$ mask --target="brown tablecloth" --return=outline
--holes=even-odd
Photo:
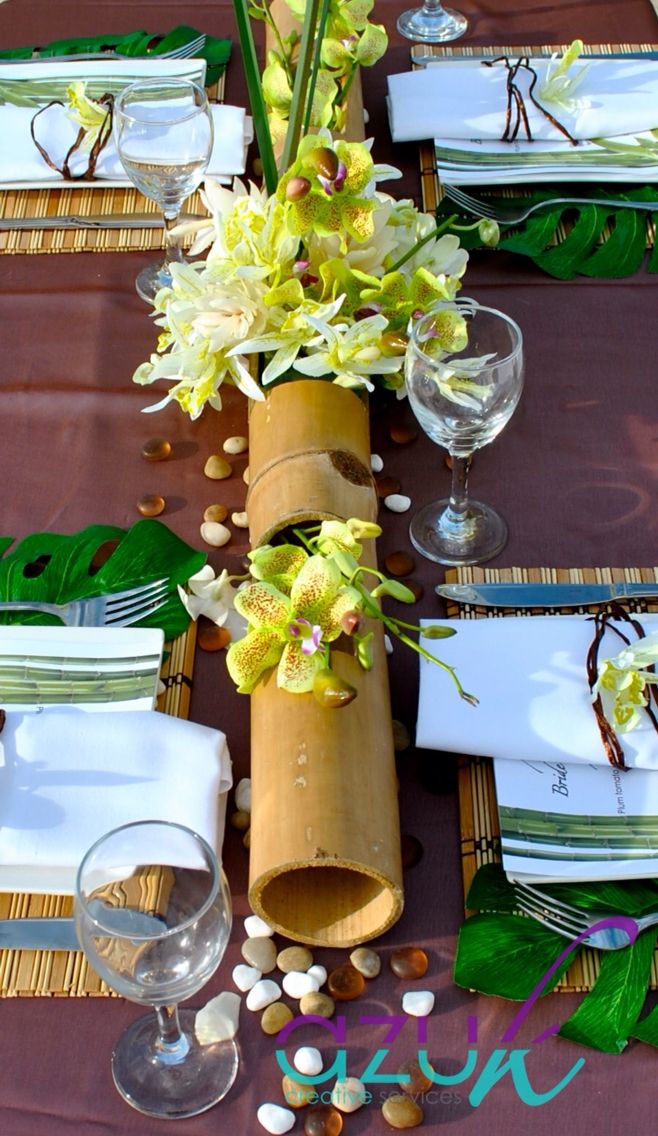
[[[132,283],[145,254],[86,254],[2,257],[0,279],[0,532],[17,537],[41,529],[69,532],[95,520],[127,526],[137,519],[135,503],[146,492],[159,492],[168,500],[163,520],[197,547],[203,508],[218,496],[217,486],[203,477],[203,463],[227,435],[245,430],[245,404],[229,391],[225,413],[190,422],[173,407],[148,418],[140,412],[158,396],[131,383],[132,371],[152,350],[156,331]],[[463,292],[508,311],[524,329],[527,361],[526,389],[519,409],[499,440],[476,456],[471,489],[500,509],[509,522],[510,540],[496,565],[646,565],[656,563],[657,406],[654,356],[658,282],[646,273],[624,281],[554,281],[528,263],[503,253],[473,255]],[[131,1111],[113,1089],[109,1063],[113,1040],[142,1010],[117,1000],[20,1000],[0,1002],[0,1131],[3,1136],[152,1134],[163,1126]],[[406,906],[402,919],[377,945],[385,958],[396,945],[423,944],[431,959],[426,983],[437,995],[428,1030],[430,1055],[442,1072],[456,1074],[466,1060],[469,1015],[477,1015],[480,1071],[518,1008],[512,1004],[468,994],[453,985],[451,973],[462,905],[454,768],[442,757],[413,749],[400,758],[402,828],[422,841],[424,858],[405,874]],[[528,1072],[536,1091],[548,1090],[584,1055],[586,1064],[562,1094],[535,1110],[520,1100],[508,1074],[476,1108],[468,1100],[476,1077],[426,1096],[424,1130],[438,1131],[445,1125],[460,1136],[485,1133],[547,1134],[566,1126],[608,1133],[642,1130],[658,1107],[654,1051],[636,1044],[621,1057],[601,1055],[552,1038],[528,1054]],[[658,21],[649,0],[521,0],[454,0],[471,21],[466,43],[564,43],[579,35],[588,42],[643,42],[658,40]],[[224,2],[183,3],[113,0],[101,6],[88,0],[6,0],[0,7],[0,45],[7,47],[78,34],[162,30],[185,21],[214,34],[235,34],[231,7]],[[256,1016],[242,1010],[240,1074],[228,1098],[214,1110],[181,1125],[190,1134],[259,1132],[255,1109],[264,1099],[281,1100],[274,1040],[261,1034]],[[440,451],[424,438],[398,447],[388,437],[391,415],[411,412],[373,400],[372,445],[417,507],[446,490],[450,480]],[[190,716],[227,731],[237,778],[248,773],[248,700],[233,693],[220,655],[198,654]],[[376,155],[404,169],[401,193],[419,196],[417,147],[391,145],[383,102],[386,73],[407,69],[409,45],[392,31],[388,56],[363,78]],[[357,1024],[358,1015],[399,1013],[402,987],[386,968],[349,1012],[349,1074],[359,1075],[376,1049],[385,1046],[382,1028]],[[236,833],[229,829],[224,856],[236,906],[234,928],[225,962],[197,1003],[231,983],[230,972],[239,958],[246,901],[247,855]],[[398,648],[390,660],[394,715],[413,729],[417,681],[416,658]],[[531,1048],[531,1039],[575,1009],[579,996],[553,995],[536,1007],[517,1044]],[[392,1085],[374,1084],[374,1103],[345,1119],[345,1134],[389,1132],[377,1105]],[[386,513],[379,555],[408,546],[407,517]],[[432,589],[442,571],[417,557],[416,579],[426,587],[418,614],[442,613]],[[148,466],[139,455],[144,441],[156,433],[168,436],[176,460]],[[406,1026],[381,1068],[391,1075],[417,1048],[411,1025]],[[226,101],[241,103],[245,96],[237,45],[228,72]],[[243,508],[245,485],[235,477],[221,485],[221,496],[231,509]],[[216,566],[236,567],[247,547],[235,543],[211,557]],[[375,15],[393,29],[401,3],[378,0]],[[344,959],[344,952],[317,951],[318,960],[329,967]],[[455,695],[446,680],[445,713]],[[331,1060],[324,1035],[316,1035]]]

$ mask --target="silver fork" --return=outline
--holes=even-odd
[[[190,41],[180,46],[161,53],[151,53],[145,56],[130,56],[117,51],[77,53],[54,56],[38,56],[26,59],[4,59],[0,57],[1,66],[39,62],[50,63],[84,61],[109,59],[116,60],[137,60],[146,58],[163,59],[184,59],[193,57],[204,48],[206,41],[206,34],[202,33]]]
[[[636,209],[652,212],[658,212],[658,201],[652,202],[645,201],[608,199],[589,197],[568,196],[551,198],[523,207],[481,201],[460,189],[442,182],[442,188],[446,197],[464,210],[482,218],[494,220],[505,225],[518,224],[536,211],[560,204],[578,204],[582,205],[591,204],[607,207],[612,212],[618,209]]]
[[[612,918],[614,913],[594,910],[584,911],[543,892],[533,885],[514,883],[514,889],[520,910],[540,922],[551,930],[569,939],[575,939],[600,921]],[[626,928],[612,927],[597,930],[583,938],[583,944],[603,950],[617,950],[628,946],[640,932],[653,925],[658,924],[658,911],[640,917],[620,916],[614,918],[623,919]]]
[[[150,583],[107,595],[72,601],[65,604],[57,604],[38,601],[0,601],[0,611],[32,610],[56,615],[67,626],[99,626],[117,627],[130,625],[157,611],[167,601],[169,590],[169,580],[165,578]]]

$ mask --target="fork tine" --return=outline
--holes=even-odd
[[[147,592],[143,592],[134,597],[121,601],[120,603],[106,606],[106,615],[113,617],[119,617],[130,614],[141,609],[148,604],[158,601],[165,601],[169,592],[169,588],[166,583],[155,589],[152,589]]]
[[[528,906],[525,906],[523,902],[519,902],[519,909],[527,915],[537,921],[550,930],[567,938],[575,938],[585,930],[587,926],[571,927],[564,923],[557,922],[543,913]]]
[[[585,926],[589,913],[566,902],[544,892],[533,885],[516,883],[515,886],[517,892],[521,892],[526,897],[540,902],[550,909],[560,913],[568,914],[583,921]]]
[[[168,58],[191,58],[200,50],[204,47],[206,40],[205,34],[201,34],[194,39],[183,45],[163,54]]]
[[[153,614],[166,604],[168,598],[166,595],[158,599],[146,604],[141,607],[135,607],[131,609],[107,615],[105,625],[111,627],[127,626],[132,624]]]
[[[153,590],[160,589],[164,586],[169,587],[169,582],[168,578],[161,578],[142,585],[137,585],[131,588],[121,591],[109,593],[107,597],[107,601],[108,607],[114,606],[122,601],[146,596],[148,597]]]
[[[590,924],[586,917],[573,917],[568,913],[564,913],[525,896],[520,895],[517,891],[517,897],[520,909],[544,922],[550,921],[575,935],[587,929]]]
[[[479,216],[491,219],[495,218],[495,211],[491,206],[472,197],[463,191],[451,185],[444,183],[443,188],[448,197],[467,211]]]

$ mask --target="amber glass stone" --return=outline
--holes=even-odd
[[[407,979],[415,979],[424,976],[427,971],[429,963],[428,957],[423,949],[415,947],[398,948],[390,957],[390,968],[397,977]]]
[[[164,511],[166,503],[164,498],[159,495],[145,495],[137,503],[137,508],[140,514],[145,517],[154,517],[159,515]]]
[[[336,1001],[347,1001],[355,999],[361,995],[366,985],[364,976],[352,965],[347,964],[337,968],[330,973],[327,980],[327,987],[330,994]]]
[[[410,1058],[401,1065],[398,1071],[399,1081],[400,1088],[406,1093],[411,1095],[420,1094],[431,1089],[433,1084],[432,1080],[423,1073],[416,1059]],[[408,1075],[409,1080],[402,1080],[402,1075]]]
[[[384,498],[392,494],[396,494],[400,492],[401,484],[399,480],[392,476],[379,476],[375,479],[377,496],[380,498]]]
[[[391,1127],[397,1129],[408,1129],[419,1126],[423,1120],[423,1110],[412,1098],[404,1094],[393,1094],[384,1101],[382,1108],[382,1114],[384,1118]]]
[[[415,567],[415,562],[412,556],[404,550],[398,550],[387,555],[385,559],[385,568],[389,575],[397,577],[404,577],[410,575],[413,571]]]
[[[408,444],[416,440],[418,433],[417,429],[412,424],[396,423],[390,427],[389,433],[392,441],[398,444],[403,445]]]
[[[412,868],[419,862],[423,854],[423,847],[421,842],[414,836],[410,834],[403,834],[401,837],[401,855],[403,868]]]
[[[304,1130],[305,1136],[339,1136],[343,1128],[343,1119],[341,1113],[331,1105],[320,1104],[312,1107],[306,1112],[304,1122]]]
[[[167,460],[173,450],[171,444],[166,438],[159,437],[149,439],[145,442],[142,448],[142,456],[148,461],[154,462]]]
[[[410,579],[404,579],[405,586],[413,593],[415,602],[420,601],[424,595],[424,588],[418,581]]]

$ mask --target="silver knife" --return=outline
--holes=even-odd
[[[435,591],[440,597],[464,604],[519,608],[549,608],[576,607],[605,603],[615,600],[627,600],[639,598],[658,598],[658,584],[632,583],[604,584],[493,583],[472,585],[464,584],[448,584],[436,586]]]
[[[165,227],[162,215],[150,213],[113,214],[84,216],[80,215],[56,215],[24,217],[0,217],[0,230],[75,229],[148,229]],[[195,220],[207,220],[212,223],[211,218],[195,214],[181,216],[179,223]]]
[[[0,919],[0,949],[21,949],[80,950],[81,948],[77,938],[74,919],[70,917],[36,917],[32,918]]]

